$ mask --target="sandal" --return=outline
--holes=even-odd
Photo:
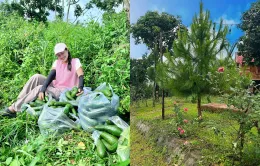
[[[5,108],[4,110],[0,111],[0,116],[11,118],[15,118],[16,116],[16,112],[13,112],[8,109],[10,108]]]

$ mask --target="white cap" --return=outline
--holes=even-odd
[[[66,48],[68,47],[63,43],[57,43],[54,48],[55,55],[56,54],[60,52],[63,52],[65,49]]]

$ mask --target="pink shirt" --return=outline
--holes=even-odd
[[[55,66],[56,72],[56,78],[53,82],[54,87],[55,87],[59,89],[63,90],[67,88],[73,88],[74,86],[78,86],[79,81],[78,76],[76,72],[76,61],[78,60],[77,58],[73,58],[71,62],[71,71],[67,69],[68,63],[62,63],[62,61],[60,60],[56,60],[56,68]]]

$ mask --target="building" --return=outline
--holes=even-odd
[[[247,73],[251,73],[252,77],[252,80],[256,82],[258,85],[260,81],[260,67],[258,66],[259,67],[255,66],[249,66],[251,65],[246,66],[245,64],[245,61],[243,61],[243,56],[241,55],[237,52],[236,53],[235,60],[237,64],[238,67],[240,68],[245,67],[245,72]],[[253,58],[251,62],[254,62],[254,60]]]

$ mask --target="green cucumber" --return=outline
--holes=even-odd
[[[69,92],[68,90],[65,94],[68,100],[74,100],[74,98],[72,98],[70,90]]]
[[[118,143],[116,143],[112,145],[111,145],[106,141],[103,139],[101,139],[101,140],[105,146],[108,151],[111,152],[115,152],[117,149]]]
[[[49,103],[48,106],[54,106],[56,101],[52,99]]]
[[[123,146],[127,146],[128,144],[128,139],[125,138],[122,143]]]
[[[100,136],[106,141],[110,144],[112,145],[118,143],[118,138],[117,138],[114,136],[106,132],[102,131],[100,131]]]
[[[108,125],[114,125],[114,123],[110,120],[106,120],[105,124],[106,123]]]
[[[93,118],[93,117],[96,118],[107,114],[107,111],[109,111],[109,109],[105,107],[101,108],[93,109],[89,109],[89,111],[85,112],[88,117]],[[92,111],[93,110],[95,111]]]
[[[78,91],[78,89],[75,85],[75,87],[73,87],[71,91]]]
[[[100,138],[98,138],[96,147],[97,147],[96,151],[97,149],[97,153],[100,158],[104,158],[106,154],[106,148],[102,141],[101,142]]]
[[[44,100],[46,103],[49,99],[48,96],[45,96]]]
[[[41,100],[37,99],[36,98],[35,102],[38,106],[42,106],[41,105],[45,104],[45,102]]]
[[[37,111],[41,111],[42,109],[43,108],[35,107],[31,107],[33,110],[37,112]]]
[[[112,166],[130,166],[130,159],[128,159],[115,165]]]
[[[32,102],[28,103],[31,107],[37,107],[37,104],[35,102]]]
[[[122,129],[118,127],[115,125],[97,125],[99,126],[95,126],[95,129],[100,131],[104,131],[113,135],[114,136],[115,136],[119,137],[122,132]]]
[[[82,116],[79,117],[85,122],[83,123],[88,122],[86,123],[90,126],[96,126],[98,123],[99,122],[94,119],[92,119],[88,117],[81,114]]]
[[[75,108],[73,106],[72,110],[72,112],[76,117],[77,115],[77,113]]]
[[[63,106],[63,107],[67,105],[67,104],[72,105],[68,102],[55,102],[54,105],[57,106]]]
[[[74,87],[71,92],[71,97],[74,99],[76,99],[77,96],[76,95],[78,91],[78,88],[76,87]]]
[[[71,107],[68,103],[65,107],[65,108],[63,112],[68,116],[70,111]]]
[[[106,89],[102,91],[105,96],[108,97],[112,97],[112,94],[110,89]]]

